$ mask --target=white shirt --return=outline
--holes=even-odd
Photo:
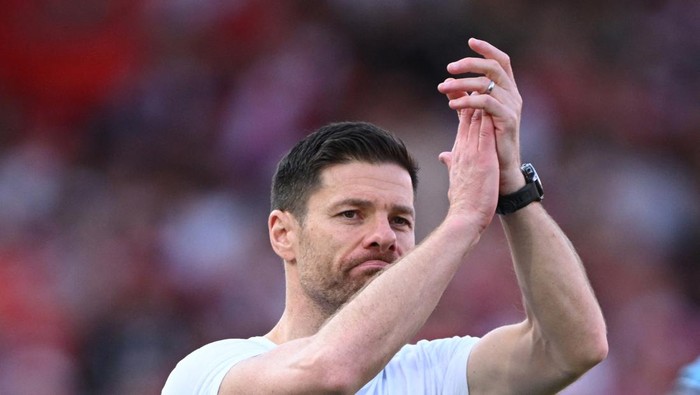
[[[427,341],[423,339],[416,344],[406,345],[395,355],[380,373],[359,390],[358,394],[468,394],[467,375],[467,361],[472,348],[478,338],[466,336]],[[168,378],[162,391],[162,395],[216,395],[226,373],[238,362],[273,349],[277,345],[263,337],[253,337],[249,339],[227,339],[208,344],[194,351],[179,362]]]

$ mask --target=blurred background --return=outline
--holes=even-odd
[[[421,163],[417,240],[422,239],[445,215],[447,176],[436,156],[451,148],[457,121],[435,86],[447,77],[445,64],[471,54],[466,41],[472,36],[488,40],[511,55],[524,104],[522,127],[523,160],[535,163],[546,188],[545,206],[566,231],[581,254],[609,324],[610,356],[564,394],[666,394],[680,369],[700,354],[700,218],[698,206],[700,162],[700,2],[692,0],[600,1],[575,2],[510,0],[275,1],[235,0],[3,0],[0,13],[0,394],[157,394],[174,364],[195,348],[213,340],[264,334],[274,325],[283,308],[283,267],[269,247],[266,228],[270,179],[278,158],[299,138],[329,121],[368,120],[396,133],[404,139]],[[522,319],[520,298],[501,229],[496,220],[457,276],[419,337],[430,338],[460,334],[482,335],[492,328]]]

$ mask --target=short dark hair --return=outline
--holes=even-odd
[[[329,124],[318,129],[301,140],[280,160],[273,178],[271,197],[271,208],[290,212],[302,222],[306,214],[308,197],[320,187],[322,170],[333,165],[356,161],[374,164],[389,163],[397,164],[409,173],[414,193],[416,193],[418,165],[408,152],[403,141],[389,132],[373,124],[365,122],[339,122]]]

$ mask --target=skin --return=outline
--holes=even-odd
[[[522,104],[507,55],[484,41],[470,39],[469,46],[482,57],[467,57],[447,66],[451,74],[477,73],[483,76],[445,80],[437,89],[449,98],[449,106],[457,111],[459,123],[453,149],[439,155],[449,174],[449,209],[443,222],[415,248],[412,224],[413,194],[408,173],[395,165],[352,162],[323,170],[323,186],[310,197],[304,226],[288,212],[272,211],[268,222],[271,246],[285,262],[286,304],[282,318],[266,336],[279,347],[235,365],[227,374],[218,393],[354,393],[381,370],[394,354],[414,336],[434,309],[457,269],[462,265],[493,218],[498,196],[514,192],[525,184],[520,170],[519,127]],[[581,263],[570,242],[538,202],[500,219],[508,239],[527,317],[522,322],[494,329],[475,344],[466,369],[470,394],[542,394],[555,393],[603,359],[608,354],[604,320]],[[490,95],[482,94],[492,79],[497,85]]]
[[[297,266],[300,285],[306,296],[328,316],[334,313],[371,279],[376,274],[390,263],[394,262],[414,246],[413,221],[413,195],[410,176],[397,165],[387,164],[376,166],[365,163],[354,163],[346,165],[337,165],[325,170],[322,175],[323,186],[318,193],[312,195],[308,203],[310,210],[300,231],[299,256],[292,259],[290,263]]]

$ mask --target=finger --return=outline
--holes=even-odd
[[[469,38],[468,44],[471,49],[488,59],[493,59],[497,61],[510,77],[512,79],[514,79],[514,75],[510,58],[507,54],[491,44],[485,41],[474,38]]]
[[[456,109],[460,122],[458,127],[458,131],[463,131],[461,132],[467,135],[466,140],[469,141],[470,134],[475,134],[474,131],[478,131],[479,125],[480,125],[481,113],[477,113],[477,109],[468,107],[466,108]],[[473,92],[469,95],[465,95],[468,96],[476,95],[479,93]]]
[[[483,110],[479,109],[475,109],[471,117],[469,126],[467,134],[467,145],[468,149],[477,150],[478,148],[480,136],[479,138],[483,117]]]
[[[448,94],[444,92],[449,101],[455,100],[468,95],[469,93],[463,90],[456,89],[452,89]],[[456,109],[458,119],[466,118],[466,121],[469,122],[469,120],[473,114],[474,109]],[[444,86],[448,86],[455,83],[456,80],[452,78],[448,78],[442,83],[438,85],[438,90],[445,90]],[[470,93],[474,94],[475,92]]]
[[[451,63],[447,65],[447,71],[454,75],[472,73],[485,75],[488,79],[493,80],[498,84],[507,89],[511,88],[515,85],[513,79],[501,65],[499,62],[494,59],[490,59],[471,57],[467,57]],[[449,84],[444,84],[443,89],[452,85],[453,81]],[[457,81],[469,80],[469,78],[463,78]]]
[[[452,154],[463,151],[472,145],[475,146],[478,144],[478,133],[480,122],[481,112],[477,113],[477,110],[473,109],[463,109],[459,114],[459,122],[455,139],[452,149]]]
[[[448,104],[451,109],[458,111],[461,109],[479,109],[497,118],[508,118],[512,116],[513,109],[493,96],[500,94],[496,89],[500,89],[497,84],[493,91],[490,95],[473,95],[461,97],[454,100],[450,100]]]
[[[455,78],[450,77],[448,78],[447,78],[442,82],[437,85],[437,88],[440,93],[447,94],[446,90],[444,89],[448,88],[453,87],[456,80]],[[463,91],[460,93],[465,94]]]
[[[452,157],[452,153],[450,152],[442,152],[438,157],[440,161],[441,162],[446,166],[448,170],[451,168]]]
[[[493,117],[487,114],[482,116],[479,132],[478,151],[495,151],[496,140],[495,135]]]
[[[468,127],[470,125],[474,118],[474,112],[477,110],[474,108],[469,107],[465,108],[459,108],[455,109],[460,120],[460,122],[464,122]],[[471,95],[475,94],[477,93],[471,93],[473,94]]]
[[[469,94],[468,92],[462,90],[458,90],[454,89],[448,93],[447,92],[443,92],[449,101],[455,100],[460,98]],[[459,114],[459,109],[458,112]]]
[[[484,75],[479,77],[464,78],[458,79],[450,78],[438,85],[438,90],[447,96],[451,100],[456,99],[464,95],[468,92],[472,93],[476,92],[481,93],[486,93],[488,86],[492,80]]]

